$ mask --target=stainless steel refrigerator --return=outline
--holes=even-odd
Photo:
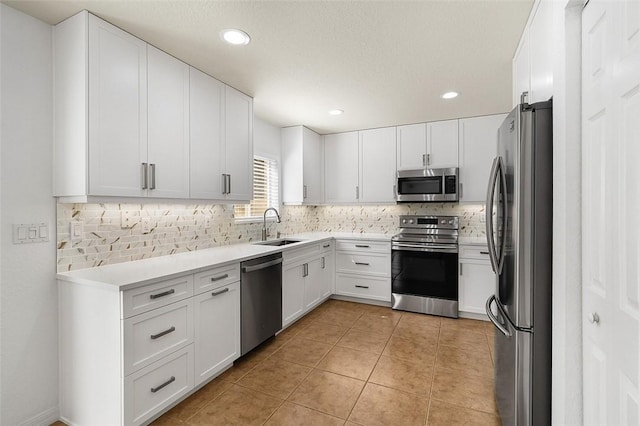
[[[497,144],[497,155],[493,162],[487,193],[486,215],[487,237],[492,268],[496,274],[496,293],[487,300],[486,312],[496,328],[494,345],[495,373],[495,392],[498,409],[504,426],[551,425],[551,322],[552,226],[552,100],[545,102],[518,105],[506,118],[498,131]]]

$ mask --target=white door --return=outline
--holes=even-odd
[[[224,160],[221,156],[224,137],[224,99],[225,85],[219,81],[194,68],[190,68],[190,197],[197,199],[222,199],[222,167]]]
[[[427,143],[426,128],[426,123],[420,123],[411,125],[397,126],[397,170],[411,170],[424,168],[426,165]]]
[[[388,127],[363,131],[359,132],[360,140],[360,161],[361,181],[360,202],[373,203],[393,203],[395,199],[396,165],[396,127]]]
[[[583,375],[584,420],[586,425],[640,425],[640,400],[638,389],[640,378],[640,305],[640,227],[638,223],[640,208],[640,64],[640,1],[617,2],[602,0],[591,0],[583,10],[582,31],[582,132],[583,238],[582,242],[583,282]]]
[[[173,57],[149,45],[147,49],[148,66],[148,161],[150,169],[150,179],[149,196],[163,198],[189,198],[189,66]]]
[[[458,167],[458,120],[448,120],[436,122],[427,123],[427,168],[443,168]]]
[[[253,135],[253,104],[251,98],[226,85],[225,96],[226,109],[225,114],[225,131],[226,135],[225,146],[225,173],[230,174],[230,192],[227,196],[228,200],[249,201],[253,198],[253,145],[252,141]]]
[[[142,169],[147,157],[147,43],[89,14],[89,118],[89,194],[97,196],[127,196],[138,197],[146,195],[142,174]]]
[[[359,172],[358,155],[358,131],[344,133],[325,135],[325,199],[328,204],[335,203],[339,203],[358,202],[360,191],[358,179]]]
[[[303,126],[302,131],[303,155],[303,203],[313,205],[322,203],[324,198],[323,189],[323,154],[321,138],[318,134]]]

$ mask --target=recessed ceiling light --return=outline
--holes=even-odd
[[[331,115],[340,115],[344,113],[344,111],[339,109],[333,109],[335,110],[330,110],[329,113]]]
[[[221,31],[221,35],[222,39],[231,44],[236,45],[247,45],[251,40],[249,35],[245,32],[241,30],[237,29],[225,29]]]
[[[444,93],[441,97],[443,99],[452,99],[458,96],[459,94],[460,93],[453,91],[452,91]]]

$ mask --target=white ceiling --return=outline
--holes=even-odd
[[[303,124],[323,134],[344,131],[505,112],[511,109],[511,60],[534,0],[349,1],[181,1],[177,0],[135,1],[100,0],[96,1],[2,1],[52,25],[82,10],[86,9],[205,72],[254,97],[254,108],[257,116],[279,127]],[[242,47],[226,45],[219,37],[219,30],[230,27],[240,28],[251,35],[251,44]],[[442,92],[457,90],[462,95],[448,102],[439,98]],[[327,111],[336,108],[346,111],[342,116],[330,116]]]

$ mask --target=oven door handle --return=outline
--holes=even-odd
[[[455,249],[448,245],[431,245],[427,246],[419,244],[400,243],[394,242],[392,245],[392,250],[418,251],[421,252],[433,252],[454,253],[458,253],[458,249],[456,245]]]

